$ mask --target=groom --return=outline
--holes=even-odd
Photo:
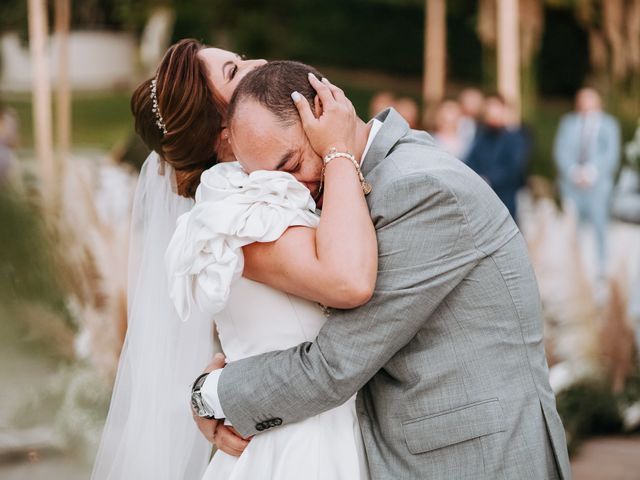
[[[541,308],[535,279],[524,240],[506,209],[485,182],[462,163],[436,147],[429,134],[411,129],[395,110],[391,108],[378,115],[371,125],[359,124],[356,158],[363,158],[361,168],[373,191],[366,197],[379,240],[379,270],[375,292],[368,304],[354,310],[334,310],[314,342],[233,362],[209,375],[202,388],[203,396],[218,418],[225,418],[245,437],[313,416],[337,406],[358,392],[357,407],[372,479],[542,479],[571,478],[564,433],[549,383],[543,344]],[[316,95],[306,76],[313,68],[294,62],[272,62],[249,73],[240,83],[231,102],[229,122],[236,155],[241,159],[253,150],[260,153],[257,168],[274,169],[291,144],[281,140],[257,146],[252,134],[257,118],[266,137],[288,139],[301,122],[290,96],[293,89],[303,94],[297,105]],[[319,180],[322,159],[304,149],[301,166],[294,174],[312,190]]]

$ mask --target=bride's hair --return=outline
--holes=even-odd
[[[148,147],[156,152],[176,170],[177,193],[186,197],[194,197],[202,172],[218,162],[217,148],[226,113],[226,103],[216,96],[208,80],[206,65],[197,54],[205,46],[196,40],[184,39],[171,46],[164,56],[157,70],[154,79],[147,80],[138,86],[131,98],[131,109],[135,118],[135,129]],[[165,131],[159,126],[152,95],[152,83],[155,78],[155,96]]]

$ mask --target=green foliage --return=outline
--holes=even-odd
[[[620,432],[622,427],[622,420],[619,414],[617,400],[610,390],[610,386],[603,382],[585,380],[557,394],[557,408],[567,433],[567,439],[570,452],[574,453],[581,442],[587,437],[593,435]]]
[[[234,49],[250,57],[289,58],[315,64],[380,70],[400,74],[422,74],[423,64],[424,0],[161,0],[88,0],[81,2],[72,2],[72,28],[123,28],[140,34],[152,9],[165,5],[173,8],[176,14],[173,40],[192,36],[208,43]],[[544,38],[538,71],[538,82],[544,94],[571,95],[583,81],[588,65],[585,33],[575,20],[574,0],[547,1]],[[447,24],[448,74],[450,79],[478,85],[484,76],[493,88],[493,52],[482,49],[476,35],[477,3],[460,0],[447,0]],[[26,2],[22,0],[3,0],[0,10],[0,30],[17,29],[26,34]]]
[[[572,96],[582,85],[589,70],[588,47],[588,40],[586,32],[579,26],[572,12],[567,10],[547,9],[545,13],[545,26],[538,64],[538,82],[541,94],[550,95],[561,95]]]
[[[231,46],[250,56],[265,56],[269,58],[291,58],[318,64],[328,64],[354,68],[374,68],[400,73],[414,73],[422,70],[423,12],[421,6],[389,5],[385,2],[365,3],[361,1],[327,0],[320,2],[310,0],[297,2],[285,0],[270,2],[266,5],[262,2],[245,0],[234,4],[240,13],[226,23],[229,36],[234,41]]]
[[[72,140],[75,147],[88,147],[108,150],[124,142],[133,128],[133,119],[129,104],[131,93],[127,91],[115,91],[117,92],[94,93],[78,93],[73,95],[72,102]],[[32,105],[30,96],[19,95],[5,98],[5,104],[15,109],[19,117],[21,129],[21,143],[23,147],[29,148],[33,146],[32,117]]]
[[[451,79],[471,83],[478,85],[482,83],[483,78],[488,73],[483,71],[483,48],[476,32],[477,2],[461,2],[454,2],[456,9],[448,4],[447,19],[447,35],[448,77]]]
[[[0,191],[0,235],[3,239],[3,245],[0,251],[0,300],[3,304],[18,301],[34,301],[46,304],[57,310],[64,310],[62,289],[56,279],[55,262],[51,254],[52,248],[39,212],[32,206],[28,204],[18,195],[4,185]]]
[[[631,405],[636,402],[640,401],[640,367],[637,361],[636,363],[636,367],[632,375],[628,378],[626,383],[625,388],[621,396],[620,400],[623,405]]]
[[[27,346],[32,351],[52,358],[67,359],[72,355],[72,338],[75,327],[67,303],[66,283],[61,276],[53,237],[46,226],[40,210],[22,195],[3,185],[0,191],[0,236],[3,240],[0,256],[0,333],[5,348],[8,344],[13,348],[16,342]]]
[[[532,110],[524,123],[531,127],[533,134],[533,150],[531,156],[529,167],[529,174],[542,176],[551,179],[555,178],[555,166],[552,154],[553,142],[559,122],[561,116],[572,109],[572,102],[569,100],[558,99],[538,102]]]
[[[27,19],[27,1],[23,0],[3,0],[0,4],[0,33],[9,30],[16,30],[22,32],[26,37]]]

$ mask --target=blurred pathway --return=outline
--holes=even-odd
[[[595,438],[584,443],[579,452],[572,461],[573,480],[640,480],[640,435],[632,436],[607,437]]]
[[[58,363],[55,359],[37,350],[24,342],[24,333],[17,329],[15,323],[6,318],[0,318],[0,383],[3,387],[0,396],[0,480],[87,480],[90,475],[90,467],[75,459],[64,455],[57,449],[52,447],[53,426],[51,421],[37,429],[23,432],[15,428],[15,411],[47,377],[55,373]]]

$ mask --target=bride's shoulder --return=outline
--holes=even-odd
[[[232,183],[245,182],[249,175],[245,172],[237,161],[233,162],[222,162],[215,165],[204,171],[201,176],[201,185],[207,186],[210,185],[218,185],[221,181],[223,184]]]
[[[248,174],[238,162],[223,162],[205,170],[201,176],[201,182],[196,193],[196,203],[240,200],[243,204],[251,201],[258,202],[276,203],[296,208],[315,209],[315,204],[308,189],[287,172],[259,170]]]

